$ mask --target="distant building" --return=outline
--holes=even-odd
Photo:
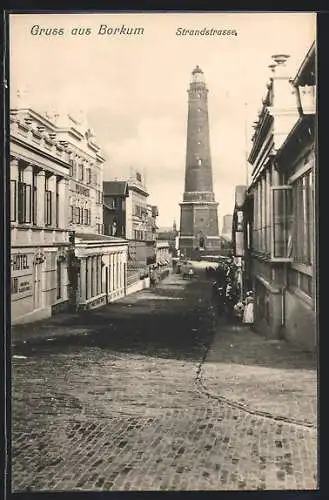
[[[228,214],[223,216],[223,223],[222,228],[221,235],[227,238],[232,239],[232,228],[233,216],[232,214]]]
[[[104,196],[103,213],[105,234],[114,236],[115,235],[119,236],[128,240],[128,271],[144,270],[148,264],[155,263],[156,259],[156,234],[157,230],[156,221],[158,214],[158,208],[147,203],[149,194],[144,184],[142,176],[138,171],[128,179],[119,181],[107,181],[103,182]]]
[[[272,74],[268,84],[262,107],[257,120],[248,161],[253,167],[252,178],[243,207],[245,228],[246,256],[250,280],[255,291],[255,328],[273,338],[285,337],[313,351],[316,345],[316,315],[317,217],[314,196],[317,175],[315,131],[315,44],[313,44],[295,78],[291,79],[284,64],[288,56],[273,56]]]
[[[170,251],[169,242],[165,240],[157,240],[156,245],[156,263],[161,266],[168,266],[171,260],[171,256]]]
[[[103,183],[103,214],[104,234],[114,236],[126,238],[126,200],[129,195],[128,182],[126,181],[107,181]]]
[[[169,246],[169,252],[171,256],[175,257],[177,253],[177,249],[176,242],[178,235],[177,228],[175,220],[172,227],[159,227],[158,229],[157,236],[157,240],[160,241],[167,241]]]

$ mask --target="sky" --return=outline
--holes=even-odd
[[[288,63],[293,77],[316,36],[316,13],[176,13],[162,13],[34,14],[10,14],[10,88],[11,96],[18,89],[25,90],[29,105],[40,112],[51,109],[67,112],[83,110],[105,156],[104,180],[128,178],[133,168],[143,172],[149,195],[148,202],[159,207],[158,225],[170,227],[175,219],[179,225],[180,213],[179,204],[183,199],[186,146],[187,114],[187,93],[192,71],[197,64],[203,69],[208,90],[208,104],[211,150],[215,197],[218,204],[219,222],[221,226],[223,216],[233,212],[235,186],[247,183],[247,152],[250,147],[251,125],[256,118],[270,73],[271,55],[281,53],[290,55]],[[198,29],[236,30],[237,35],[184,36],[176,34],[178,27],[189,30]],[[99,34],[100,26],[121,28],[123,24],[127,27],[144,27],[143,35]],[[42,28],[63,28],[64,35],[40,33]],[[90,29],[90,34],[75,35],[71,32],[73,28]]]

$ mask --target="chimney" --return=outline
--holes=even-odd
[[[275,64],[271,64],[270,67],[274,73],[276,78],[288,78],[288,80],[290,76],[287,71],[287,67],[286,63],[290,56],[285,54],[276,54],[278,55],[273,55],[272,58]]]
[[[241,208],[243,206],[246,196],[247,190],[247,186],[241,185],[235,187],[235,205],[237,208]]]
[[[273,106],[271,111],[273,115],[274,119],[273,133],[274,137],[274,149],[278,150],[281,146],[292,128],[298,119],[298,113],[296,95],[295,90],[291,82],[291,77],[287,63],[290,56],[286,54],[276,54],[272,56],[273,64],[269,65],[273,72],[271,76],[273,84]]]

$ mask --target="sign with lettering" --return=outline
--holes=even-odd
[[[89,196],[89,189],[82,186],[78,184],[76,184],[76,192],[85,196]]]
[[[33,270],[33,254],[20,253],[16,253],[11,255],[11,273],[12,277],[17,276],[22,276],[32,274]]]
[[[11,294],[13,299],[19,299],[28,296],[32,295],[32,276],[22,276],[20,277],[12,277],[11,280]]]

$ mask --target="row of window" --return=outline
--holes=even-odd
[[[70,206],[70,223],[84,225],[90,225],[91,223],[90,209],[79,207]]]
[[[78,180],[78,181],[87,183],[88,184],[99,185],[99,176],[98,172],[94,171],[89,167],[85,167],[83,164],[79,164],[74,160],[70,160],[70,167],[69,174],[74,180]]]
[[[293,253],[294,261],[308,265],[311,265],[313,260],[312,251],[313,243],[314,239],[313,234],[314,198],[312,182],[312,172],[310,171],[298,178],[292,185],[293,209],[294,218],[293,231],[293,240],[294,244]]]
[[[102,205],[103,203],[103,192],[98,190],[96,192],[96,204]]]
[[[38,203],[37,195],[38,195],[37,186],[14,180],[11,180],[10,193],[10,218],[11,222],[16,222],[20,224],[30,224],[37,225]],[[58,185],[56,182],[56,193],[45,188],[44,195],[44,225],[58,227],[59,223],[58,217],[59,211],[59,202]],[[55,222],[53,219],[53,209],[54,199],[55,201]]]
[[[304,273],[298,271],[294,269],[289,269],[288,274],[288,287],[292,289],[293,289],[297,288],[301,290],[307,295],[311,297],[312,295],[312,291],[313,281],[312,276],[310,276]]]
[[[137,205],[137,203],[134,207],[134,215],[140,217],[144,216],[142,215],[147,215],[147,209],[146,207],[142,205]]]
[[[274,258],[292,258],[296,262],[308,265],[312,264],[313,231],[314,197],[312,183],[312,172],[310,171],[300,177],[291,185],[282,185],[271,187],[271,174],[269,170],[260,180],[255,188],[254,195],[252,245],[254,250],[270,255]]]
[[[88,299],[103,293],[102,272],[102,256],[89,256],[86,260],[85,286],[86,292],[86,299]]]
[[[271,210],[270,206],[271,202],[270,195],[271,197],[271,171],[269,170],[263,174],[255,188],[254,197],[254,209],[253,232],[253,247],[255,250],[269,254],[271,253]]]
[[[134,239],[137,240],[146,240],[146,234],[148,234],[144,231],[138,230],[134,230]]]

